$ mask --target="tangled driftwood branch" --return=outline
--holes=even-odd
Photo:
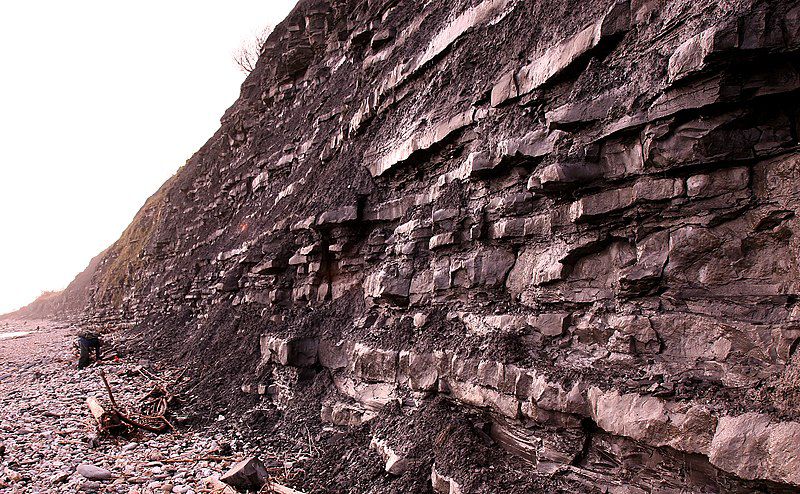
[[[99,373],[107,393],[110,404],[110,410],[106,410],[95,397],[91,397],[86,401],[102,432],[116,433],[122,429],[124,424],[140,429],[156,433],[161,433],[174,428],[166,417],[169,404],[175,397],[152,373],[141,373],[156,382],[156,387],[145,396],[141,407],[142,411],[136,419],[131,418],[128,414],[124,413],[117,403],[110,385],[104,371],[100,368]]]

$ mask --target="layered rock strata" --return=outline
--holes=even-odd
[[[414,414],[441,398],[481,419],[493,448],[523,462],[530,478],[554,479],[570,492],[789,492],[799,486],[800,439],[798,253],[800,74],[800,6],[791,1],[590,1],[451,0],[446,2],[303,0],[273,34],[217,134],[150,200],[123,237],[99,261],[88,303],[88,323],[132,326],[149,337],[179,338],[204,359],[215,359],[210,342],[262,334],[260,361],[240,366],[234,386],[286,411],[293,409],[300,383],[327,374],[331,382],[319,401],[320,419],[338,428],[369,426],[376,432],[370,449],[386,463],[387,483],[425,469],[435,492],[498,492],[484,475],[479,481],[454,463],[407,455],[412,438],[381,427],[389,413]]]

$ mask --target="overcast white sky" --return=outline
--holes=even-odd
[[[27,0],[0,4],[0,315],[26,304],[44,290],[63,289],[91,258],[116,240],[146,199],[214,133],[225,110],[236,100],[244,76],[232,62],[232,52],[261,28],[281,22],[297,1],[293,0],[233,0],[221,1],[175,0],[141,0],[134,2],[99,0]]]

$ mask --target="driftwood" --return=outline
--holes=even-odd
[[[161,378],[148,371],[143,367],[138,367],[137,372],[154,383],[153,389],[142,399],[141,410],[143,417],[161,419],[172,429],[175,429],[165,418],[166,412],[168,408],[176,399],[176,395],[170,391],[169,387],[164,382]],[[175,381],[174,385],[178,383],[184,375],[187,369],[184,369]]]
[[[87,404],[93,417],[102,431],[113,431],[124,427],[118,415],[112,410],[108,410],[94,397],[89,397],[87,400]]]
[[[94,418],[97,422],[103,424],[104,420],[109,415],[95,397],[89,397],[87,400],[87,404]]]
[[[135,420],[125,413],[121,409],[116,402],[113,392],[104,371],[100,368],[99,373],[102,380],[110,402],[110,408],[106,409],[96,398],[91,397],[87,400],[87,404],[101,431],[106,432],[114,432],[123,427],[123,424],[155,433],[161,433],[173,428],[165,416],[168,401],[162,396],[159,400],[160,405],[157,409],[155,414],[151,415],[143,415],[141,419]],[[158,425],[152,425],[145,422],[154,422]]]
[[[261,491],[263,493],[291,494],[305,494],[300,491],[295,490],[291,488],[272,482],[268,482]]]

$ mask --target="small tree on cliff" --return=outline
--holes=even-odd
[[[253,71],[266,41],[273,30],[273,26],[268,26],[251,38],[243,43],[241,47],[236,50],[233,55],[233,60],[242,72],[248,74]]]

